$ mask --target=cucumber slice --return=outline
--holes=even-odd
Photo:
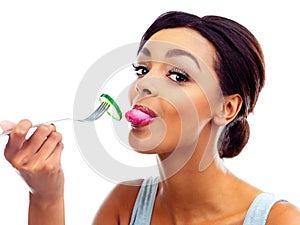
[[[110,104],[110,106],[108,110],[107,111],[108,115],[109,115],[114,119],[118,121],[120,121],[122,118],[122,113],[118,105],[113,99],[112,97],[107,94],[101,94],[100,99],[99,97],[100,102],[106,102]]]

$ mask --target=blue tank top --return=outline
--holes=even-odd
[[[158,187],[159,179],[158,177],[154,178],[150,177],[144,180],[139,191],[133,210],[131,217],[130,225],[150,225],[152,213],[157,191]],[[265,225],[270,211],[272,207],[276,202],[281,201],[276,196],[270,193],[260,193],[255,199],[252,203],[247,212],[243,225]]]

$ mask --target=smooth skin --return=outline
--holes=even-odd
[[[159,118],[150,125],[158,128],[162,120],[166,125],[166,132],[165,139],[154,149],[146,152],[158,155],[158,159],[162,161],[172,153],[177,143],[180,132],[175,132],[183,127],[178,121],[178,112],[167,100],[169,95],[159,96],[164,91],[156,87],[151,86],[152,82],[145,82],[146,78],[159,77],[165,82],[170,82],[173,93],[186,93],[199,111],[196,116],[201,122],[201,130],[191,124],[183,129],[197,134],[182,143],[181,149],[189,151],[190,146],[195,146],[192,156],[176,174],[170,177],[164,165],[159,167],[162,180],[159,184],[151,224],[180,225],[186,224],[195,225],[242,225],[247,211],[254,198],[262,191],[241,180],[226,169],[220,157],[213,157],[211,162],[205,170],[199,172],[199,164],[207,146],[210,152],[215,152],[215,145],[209,142],[211,136],[214,144],[217,138],[218,129],[234,119],[240,109],[242,102],[239,95],[226,96],[221,106],[206,111],[207,102],[197,83],[197,73],[193,71],[188,71],[192,79],[184,83],[178,83],[174,77],[167,76],[170,68],[164,61],[158,62],[151,62],[151,57],[143,55],[143,60],[147,61],[145,73],[139,76],[131,91],[130,98],[131,102],[147,106],[157,113]],[[12,166],[19,170],[21,175],[31,188],[29,214],[29,225],[46,224],[64,225],[63,174],[60,162],[61,153],[63,148],[61,135],[56,131],[54,125],[40,126],[28,140],[25,137],[31,125],[30,121],[24,120],[15,126],[14,130],[11,134],[5,150],[5,156]],[[100,207],[94,219],[93,225],[129,225],[131,214],[142,180],[138,180],[128,184],[120,184],[115,187]],[[212,45],[200,35],[192,30],[183,28],[161,30],[153,36],[152,40],[164,41],[166,40],[178,46],[182,46],[186,49],[199,49],[195,52],[191,51],[197,58],[202,60],[213,73],[213,60],[215,56],[215,51]],[[300,223],[300,211],[290,203],[280,201],[273,206],[266,225],[295,225]],[[149,136],[149,126],[139,128],[133,128],[129,134],[139,138],[131,139],[132,146],[141,152],[143,145],[142,139]],[[150,47],[152,56],[156,54],[156,49]],[[175,102],[177,107],[186,107]],[[179,63],[186,58],[179,58]]]
[[[32,123],[28,120],[22,120],[16,125],[8,121],[2,121],[0,125],[4,131],[14,128],[10,136],[4,152],[5,157],[11,164],[14,168],[18,170],[20,174],[30,188],[30,202],[29,209],[28,224],[33,225],[64,224],[64,176],[60,161],[63,148],[62,135],[56,131],[55,125],[40,125],[29,138],[26,138],[28,132],[32,125]]]
[[[217,138],[217,133],[215,128],[226,124],[234,119],[241,107],[241,98],[237,95],[227,96],[222,107],[216,107],[215,111],[207,113],[203,109],[207,108],[207,103],[197,84],[196,70],[191,70],[188,74],[192,77],[192,81],[178,85],[192,100],[197,109],[201,109],[198,113],[199,119],[207,121],[203,129],[198,133],[197,146],[192,157],[177,174],[160,182],[152,216],[151,225],[162,224],[174,224],[179,225],[188,224],[207,225],[211,224],[218,225],[242,225],[249,207],[257,195],[263,192],[238,178],[225,168],[221,159],[216,157],[206,170],[199,172],[199,164],[210,136]],[[166,77],[168,73],[168,65],[161,62],[167,62],[168,58],[160,58],[156,50],[146,46],[151,54],[141,54],[140,59],[141,63],[148,72],[139,77],[131,90],[131,100],[136,104],[146,105],[156,112],[167,125],[167,132],[165,140],[157,147],[149,152],[158,154],[159,159],[163,160],[173,151],[179,137],[176,132],[180,127],[177,111],[160,98],[159,93],[165,91],[165,85],[161,91],[151,82],[150,77]],[[129,224],[131,213],[139,188],[134,186],[118,185],[112,192],[100,208],[95,220],[94,225],[111,224],[125,225]],[[185,49],[189,49],[195,54],[196,58],[201,59],[209,68],[213,75],[213,60],[215,56],[215,51],[212,45],[195,31],[183,28],[161,30],[151,37],[151,40],[172,42],[175,46],[181,46]],[[288,202],[278,202],[273,206],[266,225],[277,225],[282,224],[297,225],[300,220],[300,210]],[[140,129],[132,129],[131,134],[143,140],[143,135],[148,138],[149,134],[148,126]],[[191,127],[190,133],[194,134],[197,130],[192,123],[187,127]],[[160,166],[161,177],[164,178],[166,168]],[[177,89],[173,87],[168,93],[176,94]],[[130,145],[140,147],[143,143],[135,142]],[[211,152],[214,152],[215,146],[211,145]],[[146,78],[150,79],[148,83],[142,80]],[[190,143],[185,143],[187,150]],[[157,124],[152,124],[153,130]],[[163,96],[164,100],[169,96]],[[184,124],[189,123],[187,119]]]

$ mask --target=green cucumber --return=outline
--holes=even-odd
[[[120,121],[122,118],[122,113],[118,105],[113,99],[112,97],[107,94],[101,94],[100,99],[99,97],[100,103],[105,102],[109,103],[110,105],[109,109],[107,111],[108,115],[109,115],[114,119],[118,121]]]

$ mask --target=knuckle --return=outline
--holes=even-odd
[[[21,119],[23,120],[20,120],[19,124],[28,126],[32,126],[32,122],[30,120],[26,119]]]
[[[5,159],[14,167],[15,167],[14,164],[16,164],[17,160],[14,158],[15,156],[9,152],[7,151],[5,151],[4,154]]]
[[[44,170],[49,174],[53,174],[57,173],[60,169],[60,167],[54,164],[50,163],[49,163],[45,165]]]
[[[60,150],[64,149],[64,145],[61,141],[58,146],[59,151]]]
[[[44,161],[45,160],[40,160],[38,161],[27,169],[32,174],[52,174],[56,173],[59,169],[60,168],[56,163]]]
[[[27,130],[26,130],[22,127],[17,126],[14,130],[14,131],[11,135],[11,136],[16,137],[22,137],[26,135],[27,134]]]
[[[23,169],[25,163],[26,165],[27,161],[28,160],[24,159],[20,160],[20,159],[15,158],[10,161],[12,165],[15,169],[19,170]]]
[[[11,162],[11,154],[9,150],[5,149],[4,154],[5,159],[10,162]]]
[[[46,125],[41,125],[37,127],[36,132],[39,133],[44,134],[48,132],[49,132],[49,127]]]
[[[38,174],[42,171],[44,170],[43,166],[40,165],[40,164],[36,164],[30,168],[28,168],[28,172],[29,170],[31,174]]]
[[[32,124],[29,120],[25,119],[23,120],[21,120],[15,127],[13,131],[10,135],[10,138],[19,137],[27,136],[26,135],[27,133],[29,128],[33,125]]]
[[[51,123],[50,125],[53,131],[56,131],[56,127],[55,124]]]
[[[46,164],[44,169],[48,172],[50,172],[50,173],[55,171],[56,168],[55,167],[53,164]]]
[[[62,139],[62,135],[58,132],[53,132],[51,135],[51,136],[55,141],[60,142]]]
[[[62,151],[64,148],[64,144],[61,142],[59,142],[55,148],[55,151],[58,152],[62,152]]]
[[[48,172],[46,166],[44,163],[38,162],[40,163],[35,163],[35,164],[27,168],[27,171],[31,174],[41,174],[46,172],[47,174]]]

